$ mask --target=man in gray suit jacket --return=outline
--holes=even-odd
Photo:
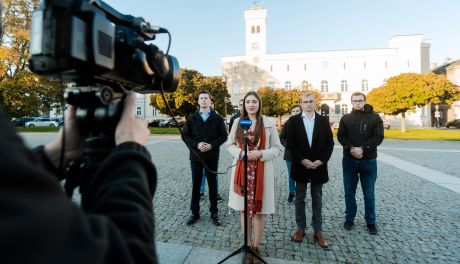
[[[322,248],[329,248],[329,245],[322,233],[322,185],[328,181],[328,176],[327,163],[332,154],[334,142],[328,119],[315,112],[316,100],[314,93],[308,92],[301,96],[301,100],[302,114],[297,115],[290,118],[287,130],[287,147],[292,154],[291,176],[296,182],[295,210],[297,229],[293,235],[292,240],[300,243],[305,235],[306,224],[305,201],[307,185],[310,182],[312,203],[312,224],[314,232],[314,239]]]

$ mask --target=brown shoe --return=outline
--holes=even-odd
[[[247,254],[246,254],[244,263],[247,264],[253,264],[253,257],[248,251]]]
[[[291,238],[292,241],[298,242],[302,242],[303,237],[305,237],[305,233],[303,229],[297,228],[297,229]]]
[[[257,247],[252,247],[252,249],[261,259],[260,249]],[[261,264],[262,262],[258,259],[255,257],[253,257],[253,262],[251,263],[256,264]]]
[[[327,241],[324,237],[321,232],[315,232],[314,237],[315,242],[317,242],[321,247],[325,249],[329,248],[329,245]]]

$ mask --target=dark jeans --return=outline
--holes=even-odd
[[[192,193],[191,206],[190,208],[193,214],[200,214],[200,187],[202,179],[204,166],[200,161],[191,161],[192,179]],[[217,186],[216,182],[217,174],[213,173],[208,170],[205,170],[206,178],[208,183],[209,189],[210,207],[210,211],[213,215],[218,213],[217,202]],[[218,159],[205,161],[210,170],[217,171],[218,163]]]
[[[311,188],[312,208],[312,226],[315,233],[322,230],[322,184],[310,184]],[[307,183],[300,182],[296,182],[295,210],[296,223],[298,228],[305,230],[306,228],[306,216],[305,209],[306,205],[305,200],[306,197]]]
[[[343,178],[345,198],[345,207],[346,205],[345,216],[346,220],[353,221],[357,212],[357,208],[355,196],[358,182],[360,179],[365,203],[365,219],[367,224],[375,224],[376,220],[375,205],[375,184],[377,177],[377,163],[376,159],[364,160],[357,160],[343,156],[342,164],[343,168]]]
[[[291,175],[291,162],[290,160],[286,160],[286,164],[288,169],[288,188],[289,194],[295,194],[295,181],[290,177]]]

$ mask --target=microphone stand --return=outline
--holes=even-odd
[[[248,195],[248,179],[247,175],[248,159],[247,155],[248,151],[248,141],[247,132],[249,128],[244,128],[244,157],[243,155],[244,162],[244,174],[245,178],[244,199],[244,245],[223,259],[218,264],[224,263],[228,259],[242,252],[243,254],[242,263],[245,264],[246,256],[249,254],[261,261],[262,263],[267,264],[258,254],[254,252],[248,244],[248,214],[247,210],[248,204],[247,205]]]

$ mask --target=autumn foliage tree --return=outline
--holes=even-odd
[[[451,83],[445,76],[437,75],[433,73],[423,74],[409,73],[405,73],[388,79],[385,84],[372,90],[367,96],[367,102],[373,106],[375,111],[384,113],[390,115],[396,115],[401,114],[401,131],[405,133],[405,113],[408,111],[415,111],[416,107],[420,107],[435,103],[445,103],[450,104],[454,101],[459,99],[459,89]]]
[[[290,109],[292,105],[300,103],[300,98],[303,94],[307,92],[311,92],[318,98],[316,106],[318,109],[321,96],[320,92],[315,90],[297,90],[299,89],[286,90],[281,88],[277,88],[261,87],[257,91],[260,96],[262,101],[263,113],[265,115],[278,117],[278,124],[280,125],[282,116],[290,113]]]
[[[224,115],[227,109],[233,109],[228,99],[230,98],[225,83],[221,77],[212,76],[208,77],[195,70],[189,69],[180,69],[180,77],[179,84],[175,92],[167,94],[165,94],[166,99],[174,115],[185,116],[189,115],[198,109],[198,95],[200,91],[205,90],[209,91],[211,94],[215,105],[215,109],[221,114]],[[163,113],[169,115],[169,111],[168,111],[161,94],[153,94],[150,98],[152,106],[154,107]]]
[[[2,0],[2,7],[3,10],[1,18],[3,27],[3,31],[0,37],[0,107],[12,116],[17,117],[31,115],[37,115],[41,112],[49,111],[50,107],[61,106],[63,91],[58,81],[42,77],[31,72],[28,67],[30,36],[31,19],[33,11],[37,8],[40,0]]]

